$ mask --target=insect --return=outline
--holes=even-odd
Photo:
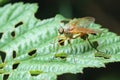
[[[58,36],[58,44],[63,44],[66,39],[68,41],[68,45],[69,43],[72,50],[73,50],[71,42],[71,39],[75,39],[79,37],[84,40],[87,40],[91,46],[92,47],[97,51],[100,51],[96,48],[98,47],[98,42],[96,41],[92,43],[89,39],[89,37],[88,39],[89,34],[96,35],[96,34],[101,32],[101,31],[89,28],[87,27],[91,25],[95,22],[95,18],[91,17],[83,17],[83,18],[68,20],[64,20],[60,22],[64,23],[64,26],[59,28],[58,31],[59,35]]]

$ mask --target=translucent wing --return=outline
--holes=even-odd
[[[88,28],[80,28],[76,27],[78,28],[74,28],[70,30],[69,29],[69,33],[74,34],[84,33],[88,34],[92,34],[101,33],[101,31]]]
[[[74,19],[69,22],[69,24],[70,26],[75,27],[87,27],[94,23],[95,22],[95,18],[93,17],[82,17],[84,18]]]
[[[79,18],[75,19],[77,18],[70,20],[69,19],[69,23],[68,21],[66,25],[65,23],[64,30],[66,33],[77,34],[81,33],[92,34],[99,33],[99,31],[91,29],[87,26],[89,26],[95,22],[95,18],[91,17],[84,17],[82,18],[81,18],[77,19]]]

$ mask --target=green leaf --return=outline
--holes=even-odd
[[[38,8],[36,4],[29,4],[17,3],[13,5],[9,4],[0,9],[0,36],[1,34],[0,41],[0,53],[1,57],[0,62],[0,78],[1,80],[7,76],[8,80],[55,80],[57,79],[57,75],[60,75],[66,73],[82,73],[84,68],[89,67],[97,67],[97,68],[101,67],[105,67],[105,64],[111,62],[119,62],[120,60],[120,37],[104,28],[101,28],[101,25],[94,23],[87,27],[103,31],[102,32],[102,33],[95,35],[97,36],[89,35],[89,37],[90,41],[95,42],[93,41],[97,41],[99,45],[98,46],[96,45],[97,49],[101,51],[103,55],[99,55],[98,54],[96,58],[95,55],[96,51],[91,47],[87,41],[79,38],[75,39],[73,39],[71,43],[73,48],[72,52],[70,46],[67,42],[65,42],[65,46],[58,47],[56,38],[58,35],[58,30],[61,26],[61,21],[67,19],[60,15],[56,15],[54,18],[46,19],[42,20],[42,21],[35,18],[34,15]],[[109,55],[111,56],[107,59],[104,58],[105,55]],[[66,59],[62,60],[62,58],[63,57]],[[34,76],[30,75],[32,74],[36,75]],[[58,50],[55,49],[58,48]]]

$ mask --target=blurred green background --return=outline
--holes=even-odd
[[[53,17],[57,14],[61,14],[66,17],[70,18],[79,17],[91,16],[95,17],[96,21],[96,23],[98,23],[109,29],[109,30],[118,34],[119,36],[120,32],[120,0],[0,0],[0,3],[1,7],[5,5],[5,4],[12,3],[20,2],[29,3],[38,3],[39,7],[38,11],[35,15],[36,17],[40,19],[44,19],[48,18]],[[111,63],[106,65],[106,68],[88,68],[84,69],[84,73],[82,74],[68,74],[60,75],[58,78],[58,80],[120,80],[120,63]]]

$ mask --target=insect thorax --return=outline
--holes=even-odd
[[[67,25],[65,26],[64,27],[64,35],[67,37],[72,38],[73,36],[74,35],[69,32],[71,29],[72,28],[68,25]]]

